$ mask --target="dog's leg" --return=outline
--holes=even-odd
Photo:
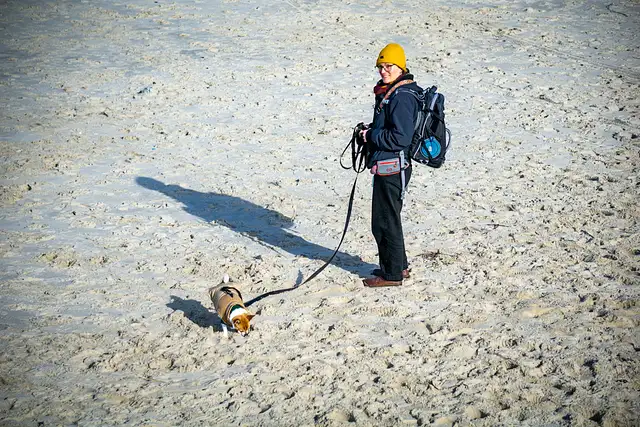
[[[222,323],[223,335],[225,339],[229,339],[227,338],[229,337],[227,328],[226,324]]]

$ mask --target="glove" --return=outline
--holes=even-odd
[[[368,131],[369,130],[365,128],[365,129],[360,130],[359,134],[359,138],[357,140],[359,145],[363,145],[366,144],[367,140],[366,136]]]
[[[371,125],[364,124],[363,122],[359,122],[354,128],[353,135],[352,139],[353,138],[359,146],[362,146],[366,144],[366,133],[370,126]]]

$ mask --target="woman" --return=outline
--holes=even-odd
[[[363,280],[366,287],[398,286],[402,284],[402,280],[409,277],[409,273],[401,221],[401,213],[405,188],[409,183],[412,169],[408,152],[412,141],[418,110],[418,101],[411,92],[420,90],[406,66],[406,59],[403,48],[399,44],[392,43],[383,48],[375,62],[381,78],[374,89],[376,105],[372,122],[367,129],[362,130],[360,136],[368,146],[370,155],[367,166],[374,175],[372,206],[372,231],[378,246],[380,268],[373,271],[374,277]]]

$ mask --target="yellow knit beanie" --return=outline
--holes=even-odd
[[[404,51],[402,47],[398,44],[394,43],[390,43],[381,50],[379,54],[376,62],[376,66],[378,66],[382,63],[389,63],[394,64],[401,68],[405,72],[407,71],[406,64],[406,59]]]

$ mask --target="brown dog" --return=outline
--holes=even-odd
[[[225,276],[226,281],[219,285],[209,289],[209,294],[215,308],[221,320],[228,326],[235,329],[244,336],[248,334],[250,327],[250,320],[255,316],[246,309],[240,293],[236,288],[227,284],[228,278]]]

